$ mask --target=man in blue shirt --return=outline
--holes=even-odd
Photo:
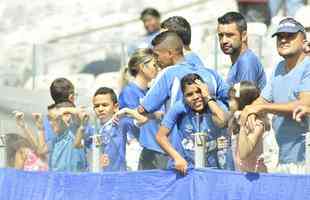
[[[162,22],[161,25],[161,31],[171,31],[176,32],[181,39],[183,43],[184,47],[184,53],[185,61],[191,64],[199,66],[204,66],[203,62],[198,55],[194,52],[192,50],[190,46],[191,42],[191,27],[189,22],[184,18],[180,16],[172,16],[174,17],[170,17]]]
[[[207,165],[207,167],[216,168],[220,167],[217,153],[218,149],[217,140],[220,136],[224,136],[226,132],[225,129],[220,129],[225,123],[225,114],[223,110],[220,106],[222,102],[218,102],[209,95],[208,88],[200,82],[203,80],[196,74],[188,74],[182,78],[181,83],[182,91],[184,95],[184,99],[177,102],[168,112],[165,116],[156,138],[158,142],[162,147],[175,162],[175,168],[179,171],[185,174],[188,167],[192,168],[195,164],[194,160],[195,133],[205,133],[207,142],[206,149],[206,156],[204,161]],[[168,136],[175,125],[177,126],[179,133],[171,136],[172,143],[178,144],[173,147],[168,140]]]
[[[129,45],[128,52],[129,56],[130,55],[137,49],[142,48],[151,48],[151,42],[154,37],[159,33],[160,29],[160,18],[161,18],[160,14],[156,9],[152,8],[145,8],[141,13],[140,19],[143,23],[145,29],[147,33],[141,38],[134,42],[134,44]]]
[[[210,69],[188,63],[184,60],[183,51],[183,43],[179,36],[175,32],[167,31],[161,33],[157,36],[156,36],[152,42],[154,47],[154,53],[162,67],[167,67],[159,73],[150,89],[147,93],[138,109],[139,113],[143,113],[145,112],[152,113],[160,109],[164,105],[166,111],[177,101],[182,99],[183,95],[180,89],[180,82],[181,78],[190,73],[198,73],[208,85],[210,95],[215,97],[220,100],[226,102],[228,98],[228,86],[216,72]]]
[[[305,54],[303,50],[303,45],[306,38],[304,27],[293,18],[286,18],[280,22],[277,31],[273,36],[277,36],[277,48],[279,55],[285,59],[276,66],[273,72],[270,80],[262,92],[261,96],[251,105],[246,107],[242,112],[241,119],[243,124],[247,123],[251,127],[255,126],[253,122],[257,114],[265,112],[274,114],[272,126],[275,132],[277,141],[279,146],[279,160],[280,164],[303,164],[305,160],[305,139],[304,134],[308,131],[306,124],[296,122],[292,118],[292,113],[298,105],[310,105],[310,59]]]
[[[247,24],[245,19],[240,13],[234,12],[228,12],[218,19],[218,35],[221,48],[224,53],[225,54],[229,55],[232,63],[232,65],[228,73],[227,79],[227,83],[231,86],[242,81],[252,81],[262,90],[266,84],[266,76],[263,68],[261,63],[258,58],[248,47],[247,28]]]

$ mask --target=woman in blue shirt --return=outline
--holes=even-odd
[[[141,101],[145,95],[152,80],[157,76],[158,68],[156,60],[151,49],[138,49],[131,57],[128,64],[128,70],[130,74],[134,79],[126,85],[122,90],[119,96],[119,103],[120,109],[126,108],[135,109],[140,105]],[[134,137],[138,139],[140,144],[143,148],[140,156],[139,163],[139,169],[161,169],[166,168],[167,158],[163,151],[159,146],[156,141],[155,136],[158,130],[159,124],[158,120],[161,116],[161,112],[155,112],[153,116],[150,116],[151,120],[144,124],[140,127],[135,130],[131,131],[133,133]],[[134,124],[133,119],[130,123]]]

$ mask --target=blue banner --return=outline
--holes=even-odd
[[[149,171],[129,172],[107,173],[100,174],[88,173],[79,174],[47,172],[27,172],[10,169],[0,169],[0,200],[91,200],[165,200],[251,200],[299,200],[310,199],[310,176],[297,176],[293,175],[244,173],[206,169],[190,171],[186,176],[182,176],[172,171],[161,171],[157,170]]]

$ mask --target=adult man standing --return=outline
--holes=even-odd
[[[309,82],[310,78],[310,58],[306,56],[303,47],[306,37],[304,26],[292,18],[284,18],[279,24],[277,31],[272,35],[277,37],[277,49],[280,56],[284,58],[276,67],[273,72],[270,80],[262,92],[261,96],[251,105],[246,107],[242,112],[241,119],[243,124],[248,123],[248,127],[253,127],[255,118],[256,115],[262,113],[271,113],[275,114],[273,120],[273,127],[279,147],[279,171],[299,172],[297,171],[292,171],[290,167],[292,164],[300,166],[304,164],[305,158],[305,139],[304,135],[307,131],[307,125],[297,122],[292,119],[292,113],[298,105],[310,106],[310,86]]]
[[[160,18],[161,18],[160,14],[156,9],[152,8],[146,8],[141,12],[140,19],[143,23],[146,33],[143,37],[134,42],[134,44],[129,45],[128,53],[131,54],[137,49],[140,48],[150,48],[152,39],[159,33],[160,29]]]
[[[262,90],[266,83],[266,76],[263,68],[261,63],[258,58],[248,47],[247,24],[245,19],[240,13],[234,12],[229,12],[218,18],[218,35],[221,48],[224,53],[230,56],[231,61],[232,65],[229,71],[227,81],[229,85],[233,85],[242,81],[252,81]]]

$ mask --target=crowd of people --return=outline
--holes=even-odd
[[[98,160],[101,171],[125,171],[129,169],[126,163],[126,145],[137,141],[143,148],[139,156],[139,170],[160,169],[174,169],[185,175],[191,168],[202,167],[250,172],[273,172],[304,173],[306,166],[306,152],[305,136],[309,130],[306,120],[310,113],[310,73],[309,44],[304,26],[293,18],[285,18],[280,22],[277,30],[273,35],[276,39],[277,51],[283,59],[274,69],[269,80],[259,59],[248,46],[247,23],[243,15],[237,12],[229,12],[218,18],[217,32],[221,49],[231,60],[231,66],[226,80],[210,67],[206,66],[199,55],[191,49],[191,25],[185,18],[178,16],[169,17],[160,23],[160,14],[154,9],[149,8],[142,12],[141,17],[149,33],[143,43],[132,49],[127,68],[122,73],[127,80],[118,96],[111,88],[99,87],[91,99],[96,120],[90,120],[90,115],[83,106],[75,104],[75,87],[69,80],[62,78],[55,79],[50,87],[50,94],[55,104],[48,106],[48,116],[33,112],[36,130],[32,130],[24,120],[24,114],[18,110],[14,112],[18,126],[24,134],[6,134],[8,166],[26,170],[81,172],[90,170],[89,156],[92,148],[97,147],[101,150]],[[266,161],[267,153],[264,141],[265,134],[274,134],[279,152],[273,159],[277,163],[271,166]],[[203,149],[198,160],[198,148]]]

